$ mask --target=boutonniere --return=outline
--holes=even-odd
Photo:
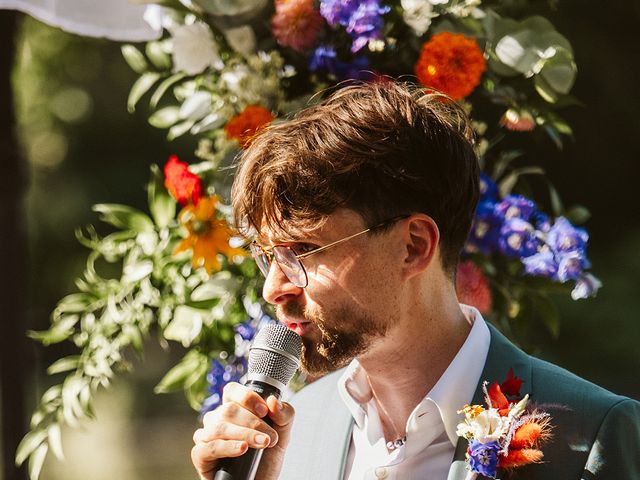
[[[549,414],[536,409],[528,409],[529,395],[519,399],[522,380],[514,375],[513,369],[509,369],[506,381],[501,384],[494,383],[487,388],[488,382],[483,383],[486,407],[479,405],[467,405],[457,412],[465,415],[464,421],[457,425],[457,435],[465,438],[470,442],[467,451],[467,466],[469,470],[466,480],[474,480],[479,474],[495,479],[498,468],[509,470],[526,465],[540,462],[544,456],[539,447],[550,437],[551,426]]]

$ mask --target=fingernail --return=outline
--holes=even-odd
[[[267,406],[261,403],[256,406],[256,413],[261,417],[265,416],[268,412],[268,410]]]
[[[245,452],[243,451],[247,448],[247,444],[245,442],[241,441],[238,441],[236,445],[236,449],[241,452]]]
[[[282,411],[284,407],[282,402],[279,400],[277,400],[277,409],[280,411]]]
[[[264,445],[269,443],[270,442],[269,437],[263,434],[257,434],[255,437],[255,442],[261,445]]]

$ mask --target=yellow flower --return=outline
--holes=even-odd
[[[218,256],[219,253],[226,255],[229,260],[235,256],[243,256],[247,254],[244,249],[231,247],[229,241],[233,235],[233,231],[224,219],[216,217],[216,206],[219,200],[217,196],[202,197],[196,205],[191,204],[181,210],[178,219],[189,233],[174,250],[174,255],[187,250],[192,250],[192,264],[194,268],[204,267],[208,273],[220,270],[221,266]]]
[[[472,419],[481,413],[485,410],[482,406],[478,405],[465,405],[462,410],[458,410],[457,413],[460,414],[464,413],[466,418]]]

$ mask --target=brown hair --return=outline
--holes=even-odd
[[[479,194],[478,185],[479,170],[468,119],[460,107],[440,94],[429,94],[418,88],[388,80],[348,86],[337,91],[324,101],[302,111],[292,120],[272,125],[259,133],[241,159],[232,192],[232,200],[237,224],[260,229],[265,222],[273,231],[290,234],[315,228],[338,208],[348,208],[360,214],[368,225],[372,226],[399,215],[421,212],[433,218],[440,230],[440,250],[443,268],[453,273],[470,228]]]

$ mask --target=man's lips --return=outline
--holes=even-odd
[[[304,320],[282,320],[282,322],[285,326],[299,335],[302,336],[311,329],[311,322]]]

